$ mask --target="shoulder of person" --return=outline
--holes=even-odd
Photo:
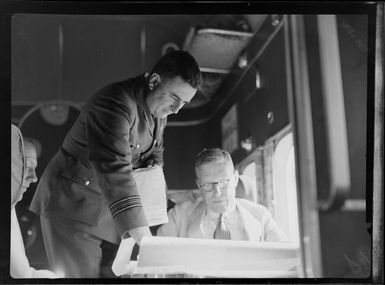
[[[185,215],[189,215],[192,212],[197,208],[203,204],[203,197],[198,197],[192,200],[186,200],[180,203],[177,203],[173,208],[175,212]]]
[[[257,218],[261,218],[264,216],[269,214],[269,213],[266,207],[262,205],[248,200],[237,198],[237,202],[243,207],[245,208],[255,216],[259,217]]]
[[[130,81],[133,79],[127,79],[127,80],[116,82],[111,83],[98,90],[92,97],[90,101],[91,101],[91,105],[107,105],[110,107],[120,108],[126,112],[135,112],[137,103],[134,95],[134,91],[132,87]]]

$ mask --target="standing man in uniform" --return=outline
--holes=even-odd
[[[121,240],[130,236],[140,245],[143,236],[151,235],[132,172],[134,169],[149,167],[155,165],[163,166],[163,132],[168,115],[177,113],[185,103],[189,103],[194,96],[201,82],[201,75],[198,64],[190,54],[184,51],[173,51],[163,56],[155,65],[150,73],[107,85],[89,99],[58,152],[49,163],[40,181],[30,207],[32,211],[40,215],[44,243],[51,269],[64,271],[66,278],[98,278],[100,274],[100,264],[102,253],[101,244],[103,240],[119,244]]]

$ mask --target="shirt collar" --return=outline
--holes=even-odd
[[[227,221],[229,224],[233,224],[236,220],[237,207],[236,206],[236,201],[234,201],[233,205],[230,206],[223,214],[223,219]],[[205,218],[209,221],[215,221],[215,223],[218,219],[220,214],[213,211],[206,207],[204,218]]]

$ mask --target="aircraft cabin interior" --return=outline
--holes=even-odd
[[[370,202],[378,193],[373,189],[373,156],[374,116],[374,84],[379,79],[374,70],[376,19],[365,13],[316,13],[310,14],[258,13],[182,14],[76,13],[70,9],[69,13],[17,12],[11,18],[11,123],[19,128],[23,136],[31,139],[38,150],[36,175],[39,179],[92,94],[108,84],[150,72],[152,67],[159,58],[171,52],[181,50],[189,52],[196,60],[202,75],[202,82],[193,99],[178,112],[168,117],[163,137],[164,152],[165,204],[167,212],[184,202],[197,200],[203,194],[196,182],[194,162],[199,152],[209,148],[222,148],[230,154],[239,176],[235,197],[263,206],[287,236],[287,242],[220,241],[156,236],[159,225],[151,227],[152,237],[128,250],[130,257],[120,257],[124,262],[138,264],[132,276],[122,271],[119,277],[110,270],[120,244],[104,244],[101,278],[306,278],[356,278],[364,280],[373,276],[373,234],[377,232],[373,213],[378,204]],[[27,258],[31,266],[37,269],[48,269],[49,265],[42,236],[40,218],[28,208],[37,188],[38,182],[30,185],[16,209]]]

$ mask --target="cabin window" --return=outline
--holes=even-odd
[[[274,211],[273,215],[278,223],[282,226],[292,242],[299,242],[298,210],[297,205],[297,188],[296,181],[295,160],[294,151],[293,136],[291,132],[290,132],[278,140],[275,145],[276,145],[272,159],[272,168],[273,188],[272,203]]]
[[[245,197],[238,192],[240,198],[245,198],[261,204],[267,208],[277,222],[283,229],[292,242],[299,242],[299,228],[298,213],[297,196],[296,173],[293,137],[290,125],[275,135],[268,139],[263,146],[260,146],[241,162],[240,162],[237,167],[241,177],[253,182],[248,184],[252,190],[253,195],[249,195]]]
[[[245,199],[253,202],[257,202],[259,198],[258,196],[257,189],[257,170],[256,163],[255,161],[251,161],[243,168],[242,172],[239,173],[239,180],[238,185],[236,189],[236,197],[239,198]]]
[[[257,195],[256,191],[257,187],[256,168],[256,164],[253,160],[253,162],[249,163],[243,170],[242,174],[247,177],[248,177],[250,182],[251,182],[252,189],[255,191],[255,195]],[[257,199],[257,196],[256,197]]]

